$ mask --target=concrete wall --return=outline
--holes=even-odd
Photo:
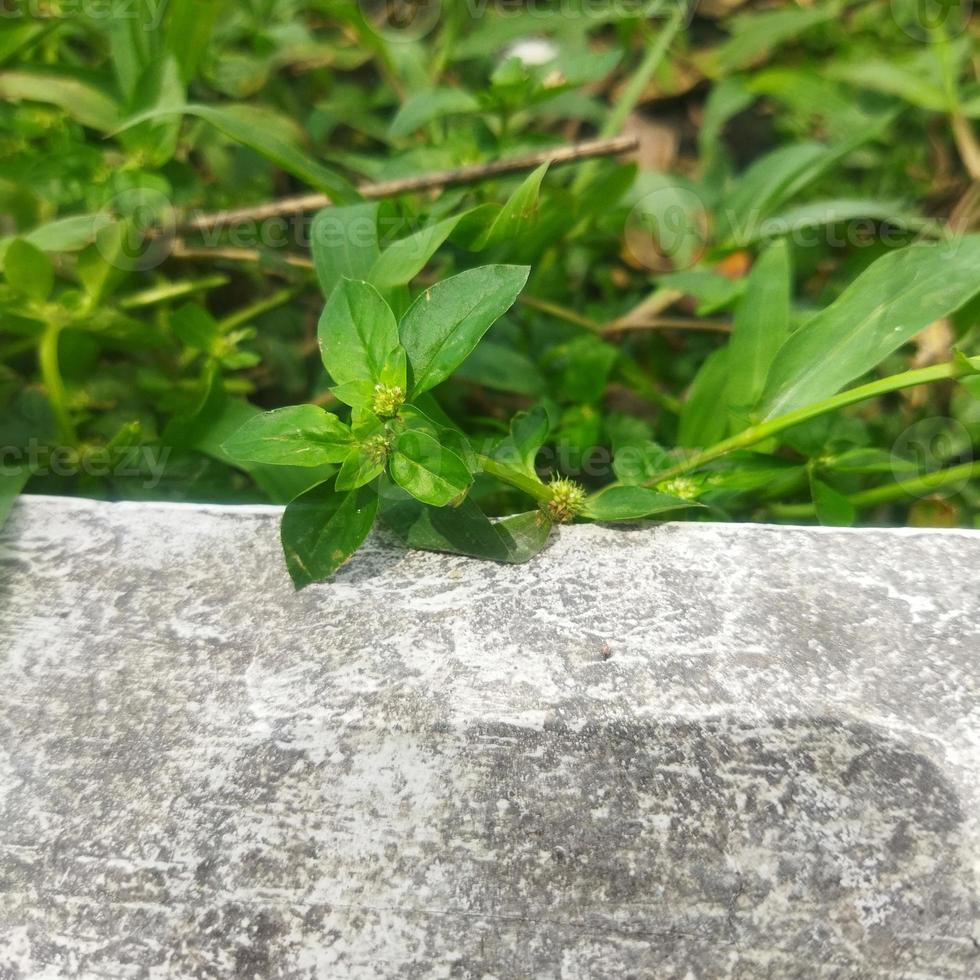
[[[541,556],[518,568],[401,549],[379,535],[331,583],[294,594],[278,554],[277,511],[24,498],[0,539],[0,977],[635,978],[980,978],[978,845],[980,841],[980,532],[830,530],[690,524],[625,529],[565,527]]]

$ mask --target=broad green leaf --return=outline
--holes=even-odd
[[[657,474],[668,468],[670,464],[669,454],[663,446],[651,440],[644,440],[616,448],[613,463],[613,471],[619,482],[629,485],[638,485],[647,483]]]
[[[307,491],[287,505],[281,524],[281,540],[288,570],[297,589],[301,589],[313,583],[326,580],[351,557],[367,537],[373,525],[378,507],[378,495],[372,487],[364,487],[345,493],[336,492],[332,482],[326,482]]]
[[[644,487],[636,486],[612,486],[600,491],[586,499],[583,515],[594,520],[607,521],[637,520],[674,510],[700,506],[693,501],[687,500]]]
[[[473,478],[462,459],[424,431],[411,429],[400,433],[394,447],[394,453],[390,461],[390,472],[393,480],[420,501],[439,507],[447,505],[460,498],[468,490]]]
[[[526,282],[529,272],[529,267],[497,265],[472,269],[445,280],[425,290],[407,311],[399,326],[402,346],[406,349],[411,370],[413,396],[426,391],[445,379],[470,354],[489,327],[512,305]]]
[[[525,354],[501,343],[485,338],[456,370],[456,377],[499,391],[512,392],[532,397],[542,395],[546,388],[546,382],[534,361]]]
[[[818,520],[824,525],[841,526],[852,526],[857,518],[857,510],[848,498],[832,487],[811,474],[810,480],[811,492]]]
[[[54,272],[51,262],[41,250],[23,239],[16,239],[8,247],[4,256],[4,275],[11,287],[19,293],[38,303],[44,302],[50,294],[54,283]]]
[[[715,351],[706,358],[694,380],[682,409],[677,441],[678,445],[691,448],[708,446],[724,437],[728,427],[728,407],[725,395],[730,352],[727,346]]]
[[[384,370],[390,354],[399,347],[398,328],[393,314],[383,298],[373,286],[360,280],[345,279],[335,287],[329,298],[319,321],[318,336],[324,366],[338,386],[353,382],[384,383]]]
[[[379,205],[376,201],[359,204],[325,208],[316,215],[311,227],[311,247],[316,273],[323,295],[328,298],[343,278],[369,281],[372,269],[379,256],[378,233],[377,226]]]
[[[344,462],[351,449],[351,435],[349,429],[334,415],[315,405],[300,405],[275,410],[256,416],[247,422],[224,443],[224,450],[236,460],[276,465],[311,466]]]
[[[829,397],[876,366],[884,358],[933,322],[954,312],[980,292],[980,235],[972,235],[941,244],[918,244],[883,255],[851,283],[838,299],[791,335],[777,353],[768,376],[760,408],[767,419]]]
[[[420,503],[409,495],[396,494],[397,488],[390,488],[385,497],[382,518],[408,547],[458,554],[514,564],[526,562],[546,545],[552,525],[540,511],[512,516],[496,521],[490,521],[475,502],[468,498],[455,508],[434,507]]]
[[[409,283],[424,267],[469,211],[458,214],[422,228],[418,231],[393,243],[380,254],[367,275],[367,279],[380,290],[387,290]]]
[[[728,359],[727,401],[734,411],[748,411],[760,398],[773,359],[790,332],[791,271],[789,246],[784,240],[771,245],[756,261],[748,277],[747,288],[736,309]]]
[[[200,432],[194,446],[196,450],[224,464],[238,467],[250,476],[272,502],[286,504],[300,494],[329,478],[335,471],[335,466],[327,463],[317,467],[272,465],[232,458],[224,448],[224,443],[233,436],[249,421],[263,414],[260,409],[239,398],[223,397],[206,425]]]
[[[428,123],[449,115],[471,113],[479,110],[480,104],[474,96],[458,88],[443,87],[423,90],[413,94],[403,103],[391,123],[389,129],[389,136],[396,139],[407,136]]]
[[[268,130],[247,123],[233,113],[221,107],[195,104],[188,104],[177,107],[159,107],[138,114],[128,119],[116,132],[120,132],[146,121],[176,114],[190,115],[205,120],[230,139],[250,148],[283,170],[295,176],[310,186],[327,194],[339,204],[357,200],[358,193],[348,181],[337,173],[325,167],[294,146],[287,143]]]
[[[52,71],[36,71],[31,68],[18,71],[0,72],[0,99],[12,101],[29,100],[57,106],[82,125],[103,132],[114,131],[120,122],[120,110],[115,100],[100,88],[73,76]]]

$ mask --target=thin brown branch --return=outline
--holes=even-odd
[[[360,185],[359,191],[367,200],[392,197],[407,193],[472,184],[495,177],[531,170],[545,163],[556,166],[591,158],[618,155],[636,150],[638,143],[636,136],[624,136],[611,139],[590,140],[508,159],[404,178]],[[183,233],[221,228],[247,221],[262,221],[270,218],[300,214],[321,209],[331,203],[327,195],[317,193],[285,198],[256,206],[199,215],[178,222],[176,231]]]
[[[201,247],[189,246],[180,238],[172,243],[171,257],[187,259],[200,259],[209,260],[224,259],[229,261],[258,264],[263,260],[264,254],[258,250],[254,249],[227,247]],[[276,253],[275,262],[283,265],[306,270],[314,269],[314,263],[309,258],[291,253],[281,254]]]
[[[612,336],[631,331],[660,330],[676,330],[730,333],[732,328],[731,322],[727,320],[702,319],[693,317],[667,316],[659,316],[646,319],[634,319],[627,322],[615,321],[603,327],[601,332],[603,336]]]
[[[970,121],[960,113],[954,113],[951,120],[954,139],[962,162],[972,181],[980,180],[980,146],[973,131]]]

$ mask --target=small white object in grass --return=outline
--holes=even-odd
[[[543,65],[555,59],[558,54],[558,49],[550,40],[538,38],[525,38],[514,42],[505,49],[502,56],[503,60],[511,58],[518,58],[524,65],[531,66]]]

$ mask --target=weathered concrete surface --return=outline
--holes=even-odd
[[[6,656],[0,703],[0,977],[647,978],[980,978],[978,843],[980,804],[980,533],[838,531],[677,524],[648,529],[572,528],[529,566],[511,567],[396,549],[379,536],[331,584],[294,595],[279,558],[276,511],[95,503],[37,498],[19,504],[0,540],[0,644]]]

